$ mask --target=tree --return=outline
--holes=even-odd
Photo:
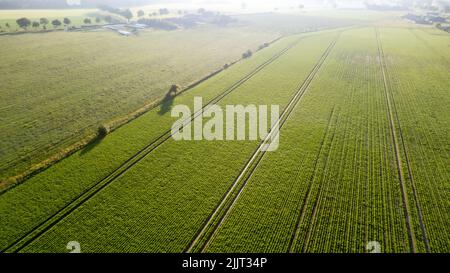
[[[71,24],[71,20],[68,18],[64,18],[63,21],[63,23],[67,26]]]
[[[267,43],[265,43],[259,46],[259,50],[261,50],[269,46],[269,44]]]
[[[35,20],[32,24],[32,27],[36,29],[37,28],[40,26],[40,23],[36,21]]]
[[[107,125],[102,125],[98,127],[98,129],[97,134],[98,138],[103,138],[108,134],[111,132],[111,128]]]
[[[61,21],[57,19],[56,19],[51,22],[54,28],[56,28],[62,25]]]
[[[159,11],[160,15],[170,14],[168,13],[170,13],[168,9],[166,8],[161,8]]]
[[[140,10],[137,12],[137,16],[140,17],[144,16],[145,14],[146,13],[142,10]]]
[[[8,28],[10,28],[10,27],[9,23],[7,23],[4,25]]]
[[[246,52],[242,54],[242,56],[245,60],[245,58],[250,58],[253,54],[251,50],[247,50]]]
[[[92,22],[90,18],[85,18],[83,22],[85,23],[83,24],[91,24]]]
[[[128,21],[133,18],[133,16],[132,12],[128,9],[124,11],[123,14],[123,15]]]
[[[45,27],[49,24],[49,20],[46,18],[40,18],[40,24],[44,26]]]
[[[17,19],[16,22],[20,27],[26,30],[28,26],[29,27],[31,25],[31,21],[27,18],[24,17],[24,18]]]
[[[96,17],[95,20],[96,23],[100,23],[101,22],[101,18],[100,17]]]

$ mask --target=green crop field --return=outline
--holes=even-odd
[[[291,14],[266,31],[262,18],[247,16],[250,27],[245,26],[210,30],[208,26],[175,32],[150,31],[126,38],[110,33],[49,33],[37,38],[35,34],[0,37],[1,53],[0,74],[3,78],[0,96],[2,154],[3,178],[35,160],[48,156],[61,140],[76,136],[83,130],[94,130],[99,123],[113,119],[164,96],[171,84],[185,85],[216,68],[283,32],[284,37],[177,96],[168,100],[32,177],[0,194],[0,252],[67,252],[67,242],[77,241],[85,253],[122,252],[194,252],[285,253],[370,252],[374,243],[385,253],[426,252],[450,252],[450,109],[450,57],[447,53],[450,42],[450,35],[435,28],[388,26],[384,23],[348,26],[366,15],[342,21],[313,22],[309,27],[302,23],[304,19]],[[194,106],[194,97],[202,97],[205,112],[212,105],[280,105],[280,141],[277,151],[263,151],[261,140],[175,141],[170,128],[176,120],[170,112],[177,105]],[[385,19],[384,14],[368,13],[370,20]],[[186,124],[190,125],[202,119],[191,115]],[[204,124],[211,118],[203,117]]]
[[[277,38],[276,34],[250,31],[245,28],[230,28],[212,29],[206,27],[176,32],[148,31],[136,36],[125,38],[111,32],[87,32],[34,34],[6,36],[0,37],[1,53],[0,73],[2,80],[0,99],[1,130],[2,148],[0,152],[0,181],[44,159],[59,149],[94,131],[99,124],[109,122],[128,114],[141,107],[156,101],[166,94],[172,84],[187,85],[220,68],[225,64],[239,59],[242,53],[248,49],[256,50],[259,45]],[[190,54],[182,55],[178,54],[184,49]]]
[[[246,50],[257,51],[260,46],[284,35],[350,25],[352,21],[336,19],[324,20],[318,17],[287,17],[263,14],[236,18],[237,22],[227,27],[204,25],[189,29],[166,31],[145,29],[130,37],[123,37],[112,31],[101,29],[68,32],[28,33],[0,35],[1,56],[0,71],[2,79],[0,98],[1,131],[2,147],[0,151],[0,190],[10,186],[28,174],[41,169],[88,142],[102,123],[113,126],[124,122],[160,101],[174,84],[185,87],[230,63],[238,61]],[[25,16],[31,19],[43,16],[50,18],[56,15],[79,16],[82,20],[85,15],[92,15],[100,12],[92,10],[0,10],[0,18],[8,19]],[[261,23],[274,20],[271,29]],[[302,26],[297,28],[286,28],[292,24]]]

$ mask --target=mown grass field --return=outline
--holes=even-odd
[[[284,110],[302,87],[304,92],[280,131],[280,146],[277,151],[264,153],[249,169],[244,168],[258,147],[260,141],[175,141],[171,138],[158,142],[175,120],[168,111],[156,108],[25,182],[0,195],[0,249],[9,252],[65,252],[68,241],[79,241],[83,252],[366,252],[367,243],[374,241],[379,242],[382,252],[450,252],[449,203],[450,188],[449,97],[449,57],[444,53],[450,42],[450,36],[438,30],[411,28],[362,27],[288,36],[177,97],[170,103],[192,105],[194,96],[202,96],[205,103],[224,93],[216,103],[220,105],[277,104]],[[144,153],[139,151],[155,140],[156,148]],[[128,160],[134,163],[121,172],[116,172]],[[243,173],[248,179],[238,180]]]
[[[128,114],[145,105],[157,101],[167,93],[172,84],[187,85],[220,68],[225,64],[241,58],[241,54],[248,49],[256,50],[258,46],[277,37],[276,34],[251,31],[245,28],[218,28],[201,27],[194,29],[174,32],[154,31],[145,31],[136,36],[125,38],[111,32],[92,32],[68,33],[62,32],[5,36],[0,37],[1,53],[0,73],[2,81],[0,96],[0,111],[2,148],[0,152],[0,181],[28,168],[84,136],[94,132],[99,124],[107,123]]]

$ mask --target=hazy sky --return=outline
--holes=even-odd
[[[272,7],[276,6],[283,7],[288,7],[292,6],[294,7],[298,7],[298,5],[303,4],[307,7],[330,6],[334,3],[337,3],[340,7],[345,6],[364,7],[366,2],[376,4],[398,4],[400,3],[411,4],[414,2],[422,2],[445,1],[450,2],[450,0],[183,0],[159,0],[161,1],[156,0],[154,1],[166,3],[175,2],[186,4],[205,5],[220,5],[227,6],[242,7],[244,2],[247,8],[254,7],[259,7],[268,6]]]
[[[144,3],[152,4],[158,6],[175,6],[187,8],[200,7],[199,6],[223,9],[241,9],[244,7],[248,10],[273,10],[274,7],[284,8],[297,7],[301,4],[305,5],[306,8],[332,7],[335,2],[339,8],[360,8],[365,7],[364,3],[368,2],[374,4],[390,4],[405,3],[410,4],[414,2],[422,2],[445,1],[450,2],[450,0],[108,0],[82,0],[81,2],[94,4],[94,6],[99,3],[109,3],[113,5],[119,6],[133,3],[134,5]],[[65,0],[69,3],[78,3],[80,0]]]

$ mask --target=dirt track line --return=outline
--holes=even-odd
[[[199,246],[199,250],[202,252],[207,249],[215,233],[227,217],[244,189],[248,181],[266,153],[261,148],[271,136],[272,130],[260,144],[239,175],[225,194],[216,208],[201,228],[196,236],[186,249],[185,252],[191,252],[198,247],[198,243],[204,240],[206,241]],[[337,36],[330,44],[313,68],[310,73],[300,86],[299,86],[297,91],[288,104],[275,125],[281,129],[301,99],[308,89],[312,81],[323,64],[339,38],[340,32]],[[233,198],[232,196],[239,185],[241,185],[237,193]],[[215,220],[218,216],[218,222]]]
[[[49,217],[37,226],[20,238],[1,251],[1,253],[13,249],[14,252],[18,252],[59,222],[91,198],[100,191],[125,173],[149,154],[160,146],[166,141],[171,138],[172,134],[170,129],[128,159],[112,172],[95,184],[83,192],[65,206]],[[260,65],[244,77],[232,85],[223,92],[214,98],[199,111],[193,113],[191,117],[183,122],[184,125],[189,124],[204,111],[214,104],[218,102],[235,90],[277,59],[282,56],[306,37],[304,36],[299,38],[288,46]],[[30,235],[32,238],[27,240]],[[22,245],[21,242],[25,240],[26,240]]]
[[[429,242],[426,233],[426,229],[423,220],[423,216],[421,207],[418,198],[413,176],[410,162],[406,146],[404,139],[403,133],[398,114],[396,104],[391,92],[388,83],[387,76],[387,67],[384,61],[384,53],[381,41],[379,37],[378,29],[376,29],[376,34],[378,45],[380,59],[383,75],[386,96],[389,107],[390,116],[391,122],[391,126],[393,126],[396,120],[398,125],[400,139],[404,153],[408,175],[410,182],[412,188],[414,201],[418,214],[421,231],[427,252],[430,252]],[[395,128],[396,127],[392,127],[393,135],[395,143],[396,155],[398,152],[398,159],[397,159],[399,170],[402,174],[401,178],[404,179],[402,168],[400,153],[397,140],[396,139]],[[413,252],[417,251],[416,246],[414,246],[414,250]],[[392,96],[392,100],[391,101],[390,96]],[[394,115],[396,117],[394,122]],[[405,183],[403,179],[402,184]],[[405,193],[405,197],[407,197],[406,192]]]
[[[381,73],[382,71],[385,97],[388,110],[389,125],[391,129],[392,139],[394,146],[395,158],[397,165],[398,172],[400,183],[400,189],[402,193],[403,209],[404,209],[406,226],[408,230],[408,236],[410,247],[411,252],[417,252],[417,248],[415,238],[414,230],[411,225],[410,212],[407,192],[405,178],[403,172],[403,167],[399,143],[397,133],[395,129],[394,106],[391,100],[386,70],[386,65],[384,61],[384,55],[378,31],[378,28],[375,28],[375,35],[377,40],[378,50],[378,55],[380,59]],[[400,132],[401,135],[401,129]],[[409,171],[409,165],[408,168]]]
[[[313,209],[312,211],[310,224],[307,232],[305,236],[304,244],[301,252],[305,253],[310,245],[311,235],[315,229],[316,225],[315,224],[317,220],[317,211],[321,204],[323,193],[323,188],[327,187],[328,184],[325,178],[329,175],[330,161],[331,156],[330,155],[333,149],[336,133],[338,127],[339,117],[339,113],[336,121],[336,125],[333,131],[330,141],[330,145],[323,170],[322,176],[319,183],[318,192],[317,196],[313,205]],[[293,245],[291,245],[292,249],[290,247],[290,253],[294,252],[293,246],[295,245],[296,239],[292,240]],[[298,229],[294,230],[297,232],[295,233],[298,237],[300,230],[298,225]],[[315,174],[311,181],[314,181],[317,169],[315,169]],[[303,223],[305,209],[303,210],[302,219]],[[305,202],[304,206],[306,209],[307,202]],[[342,162],[338,165],[342,165]],[[341,170],[341,167],[338,168]],[[298,223],[301,224],[301,222]]]
[[[411,226],[410,219],[410,213],[403,171],[402,162],[399,149],[395,127],[391,101],[389,95],[387,80],[385,69],[385,65],[381,50],[381,43],[379,37],[378,29],[375,28],[375,33],[377,42],[378,52],[383,80],[384,93],[387,107],[388,109],[388,116],[391,133],[393,142],[397,168],[398,172],[403,205],[405,216],[405,223],[407,227],[408,231],[408,236],[410,247],[411,252],[416,252],[416,247],[414,231]]]
[[[300,214],[296,222],[293,235],[292,236],[289,243],[288,250],[289,253],[294,253],[295,242],[296,242],[300,233],[300,226],[303,221],[306,210],[306,205],[310,197],[310,194],[312,190],[313,182],[317,174],[319,161],[325,145],[326,140],[328,137],[332,124],[335,108],[334,106],[330,115],[326,129],[323,138],[322,136],[321,144],[314,163],[313,172],[309,180],[310,182],[305,196],[300,209]],[[334,137],[334,132],[333,134],[332,140]]]

